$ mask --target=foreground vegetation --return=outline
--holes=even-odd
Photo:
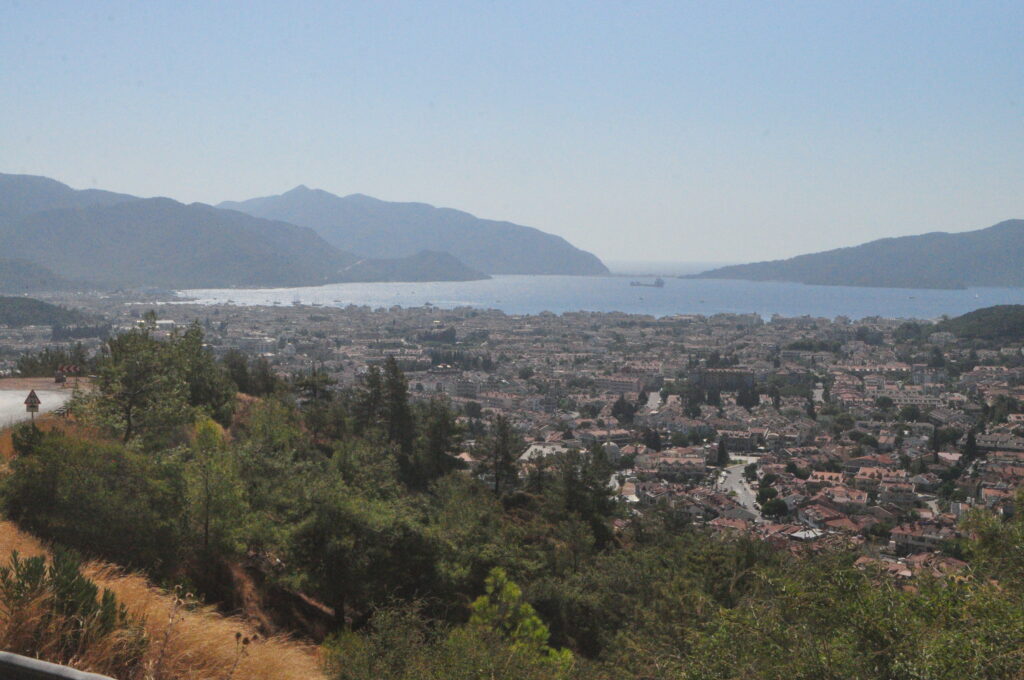
[[[7,521],[0,523],[0,649],[65,664],[80,669],[126,679],[167,680],[180,678],[211,679],[260,677],[277,680],[304,680],[322,677],[314,648],[280,636],[265,638],[242,620],[226,617],[201,604],[181,588],[164,591],[153,587],[145,578],[99,561],[80,563],[72,552],[51,550]]]
[[[338,679],[489,678],[1011,678],[1024,674],[1024,521],[974,515],[962,551],[971,567],[957,578],[924,576],[905,583],[855,566],[852,550],[798,555],[757,540],[709,533],[664,509],[635,514],[615,503],[607,482],[614,470],[598,451],[563,456],[520,477],[513,459],[523,448],[510,422],[478,412],[457,413],[444,401],[411,402],[403,374],[393,362],[370,370],[357,390],[338,391],[317,371],[283,382],[238,354],[217,362],[205,350],[197,327],[160,342],[145,328],[113,338],[97,365],[96,391],[74,400],[71,419],[45,432],[25,425],[13,434],[14,459],[2,490],[6,513],[22,528],[63,548],[143,572],[172,592],[196,592],[208,602],[247,616],[262,633],[287,632],[321,642],[326,673]],[[2,587],[4,633],[24,651],[126,677],[313,677],[309,650],[277,641],[241,645],[254,631],[152,589],[141,579],[92,563],[82,567],[58,550],[52,563],[76,583],[76,605],[102,624],[71,636],[57,624],[25,636],[22,620],[55,621],[67,600],[54,577],[33,576],[37,595],[26,599],[23,586]],[[453,454],[471,446],[479,471],[471,475]],[[166,633],[179,614],[195,624],[195,634]],[[0,585],[23,571],[13,560]]]

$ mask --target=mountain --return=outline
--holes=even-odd
[[[1024,287],[1024,220],[1006,220],[985,229],[957,233],[935,232],[921,235],[881,239],[857,246],[798,256],[790,259],[724,267],[701,273],[691,278],[713,278],[799,282],[809,284],[911,288]]]
[[[1000,305],[979,309],[954,318],[940,321],[933,330],[950,332],[961,338],[1015,343],[1024,340],[1024,305]]]
[[[179,288],[246,286],[294,286],[356,281],[408,281],[473,280],[487,277],[445,253],[421,252],[398,258],[357,256],[334,247],[309,228],[201,204],[185,205],[167,198],[146,199],[101,190],[78,190],[46,177],[0,174],[0,285],[0,291],[20,293],[91,286],[153,286]]]
[[[46,291],[66,290],[75,287],[72,283],[58,276],[51,270],[26,260],[0,258],[0,292],[7,293],[26,293]]]
[[[86,190],[76,190],[58,181],[45,177],[25,175],[0,174],[0,222],[21,218],[33,213],[45,210],[86,207],[97,205],[109,205],[137,199],[133,196],[94,189]]]
[[[311,230],[200,204],[185,205],[166,198],[132,200],[113,204],[37,212],[0,225],[0,247],[4,253],[42,265],[67,278],[104,286],[218,287],[235,286],[285,286],[316,285],[345,279],[340,272],[359,259],[330,246]]]
[[[409,257],[385,259],[364,259],[346,268],[343,274],[347,280],[369,282],[392,281],[419,282],[438,281],[438,272],[445,272],[445,281],[466,281],[488,279],[489,276],[468,267],[456,258],[448,253],[429,251],[422,251]]]
[[[509,223],[482,219],[458,210],[434,207],[423,203],[393,203],[358,194],[340,197],[324,191],[300,186],[284,194],[241,201],[220,203],[218,207],[237,210],[262,218],[281,220],[312,228],[337,248],[375,258],[410,256],[425,250],[448,252],[473,269],[490,274],[554,274],[605,275],[609,271],[596,256],[576,248],[560,237],[532,228]]]
[[[0,297],[0,326],[7,326],[16,328],[31,325],[46,325],[69,324],[81,321],[84,317],[79,312],[31,298],[19,297]]]

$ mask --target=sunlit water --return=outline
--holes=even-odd
[[[367,305],[373,307],[434,305],[443,308],[467,307],[499,309],[511,314],[560,313],[570,311],[615,311],[662,316],[677,314],[757,313],[768,319],[771,315],[862,318],[870,316],[933,319],[945,314],[952,316],[995,304],[1024,304],[1024,288],[977,288],[958,290],[867,288],[729,280],[665,279],[665,288],[631,287],[629,277],[498,276],[489,280],[466,282],[397,283],[346,283],[315,287],[264,289],[208,289],[180,291],[179,296],[207,304],[232,302],[239,305],[289,305],[295,302],[328,306]]]

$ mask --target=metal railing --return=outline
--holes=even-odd
[[[80,671],[59,665],[6,652],[0,652],[0,679],[5,680],[113,680],[109,677]]]

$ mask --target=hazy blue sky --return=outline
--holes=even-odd
[[[359,192],[390,200],[416,200],[537,226],[609,259],[742,260],[773,258],[901,234],[974,229],[1024,214],[1024,2],[954,2],[553,2],[145,2],[123,3],[0,0],[0,171],[49,175],[78,188],[94,187],[208,203],[283,192],[300,183],[342,194]]]

